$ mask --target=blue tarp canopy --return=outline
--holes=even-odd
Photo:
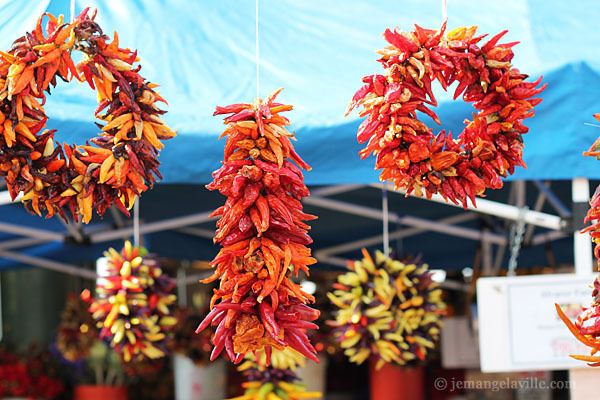
[[[255,1],[246,0],[196,1],[76,0],[76,14],[88,6],[98,9],[97,21],[107,34],[118,31],[121,46],[138,50],[144,78],[161,85],[160,94],[170,102],[164,120],[180,134],[165,145],[161,155],[163,183],[184,185],[162,185],[142,198],[142,217],[147,221],[205,211],[223,203],[223,198],[192,185],[210,182],[210,173],[219,166],[224,142],[216,140],[224,128],[221,117],[213,117],[214,106],[253,101],[257,91],[255,47]],[[381,1],[337,0],[315,1],[259,0],[260,73],[259,96],[264,97],[279,87],[286,87],[278,99],[295,107],[287,113],[297,134],[297,150],[314,169],[305,175],[308,185],[366,184],[379,182],[372,158],[360,161],[355,134],[360,121],[355,113],[345,118],[342,113],[365,75],[382,72],[375,51],[386,44],[380,33],[390,26],[410,31],[415,23],[429,29],[441,26],[440,0]],[[525,136],[524,159],[529,169],[519,169],[511,179],[538,180],[561,180],[576,177],[600,178],[595,161],[581,156],[600,133],[599,129],[584,124],[596,122],[591,115],[600,111],[600,32],[597,28],[600,10],[593,1],[572,2],[535,0],[507,0],[499,2],[448,1],[449,29],[460,26],[479,25],[479,32],[493,35],[508,28],[504,41],[516,41],[514,66],[535,79],[541,74],[548,85],[535,117],[524,121],[531,131]],[[48,126],[60,130],[56,137],[58,142],[81,143],[99,131],[93,123],[96,96],[86,84],[59,84],[45,106],[50,119]],[[69,16],[70,0],[0,1],[0,48],[8,49],[13,41],[33,28],[37,17],[44,11]],[[380,232],[380,221],[371,221],[308,208],[322,217],[313,224],[314,248],[331,246]],[[431,264],[455,269],[472,263],[478,244],[436,233],[403,241],[408,251],[432,254]],[[207,241],[194,239],[182,233],[164,232],[147,237],[152,250],[171,257],[208,259],[218,250]],[[430,128],[451,130],[456,137],[474,109],[437,88],[436,97],[440,103],[436,111],[442,121],[441,127],[424,117]],[[56,242],[26,250],[28,254],[69,261],[93,260],[108,243],[75,248]],[[395,213],[438,219],[460,211],[418,200],[395,198],[390,207]],[[0,206],[0,221],[55,231],[65,231],[59,222],[29,217],[20,205]],[[381,207],[380,192],[372,188],[339,198],[375,208]],[[507,234],[506,228],[485,218],[462,224],[473,229],[487,228]],[[571,239],[564,239],[557,252],[556,263],[572,262]],[[530,264],[544,263],[544,252],[531,253]],[[510,198],[507,190],[489,195],[505,203]],[[569,185],[563,185],[559,198],[570,201]],[[0,233],[0,242],[15,239],[13,235]],[[0,269],[16,265],[5,259],[0,261]],[[214,221],[203,228],[214,229]],[[165,214],[171,208],[176,215]]]
[[[438,28],[441,23],[440,0],[385,1],[335,0],[323,1],[259,0],[260,68],[260,96],[264,97],[277,88],[286,87],[279,100],[296,108],[288,114],[298,138],[297,150],[314,169],[306,177],[307,184],[368,183],[378,181],[373,159],[359,160],[355,134],[359,122],[355,113],[344,119],[343,111],[365,75],[382,72],[375,51],[386,44],[380,33],[390,26],[410,31],[415,23],[427,28]],[[206,1],[76,0],[76,13],[88,6],[98,8],[97,21],[108,35],[117,29],[121,45],[139,50],[143,77],[162,85],[161,94],[170,102],[165,119],[180,135],[168,143],[161,156],[164,182],[207,183],[222,157],[223,143],[216,140],[223,128],[221,117],[212,117],[215,106],[252,101],[256,96],[255,33],[255,2],[234,0]],[[515,49],[514,65],[534,79],[543,74],[548,86],[534,118],[525,121],[531,130],[525,137],[525,160],[529,169],[518,171],[514,179],[567,179],[578,176],[600,178],[600,169],[594,168],[594,161],[580,157],[600,132],[583,122],[593,122],[592,113],[600,111],[600,62],[598,21],[600,10],[593,1],[570,2],[537,0],[509,0],[498,2],[474,2],[466,0],[448,1],[449,27],[478,25],[480,33],[495,34],[507,28],[506,41],[522,41]],[[47,103],[50,125],[59,129],[58,140],[79,144],[98,131],[92,122],[95,96],[88,86],[74,82],[69,85],[61,83]],[[69,17],[70,2],[66,0],[6,2],[0,9],[0,47],[8,48],[12,41],[33,28],[36,19],[43,10]],[[440,105],[437,111],[444,128],[458,134],[473,108],[461,101],[453,102],[448,94],[438,92]],[[440,128],[430,120],[426,120],[436,133]]]

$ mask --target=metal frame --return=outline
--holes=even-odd
[[[389,234],[389,240],[407,237],[429,231],[433,231],[478,241],[482,243],[482,274],[487,275],[497,274],[500,270],[509,239],[506,235],[491,232],[485,228],[480,231],[456,225],[483,215],[495,216],[510,222],[518,221],[521,217],[526,225],[526,245],[534,246],[543,244],[566,237],[568,234],[563,231],[568,225],[571,212],[550,189],[549,184],[538,181],[533,181],[539,193],[533,210],[526,208],[526,187],[524,181],[514,181],[511,186],[510,204],[506,204],[478,198],[476,207],[470,205],[466,208],[465,213],[435,221],[409,216],[403,216],[393,213],[388,214],[389,221],[410,227]],[[359,185],[340,185],[322,188],[314,191],[312,196],[303,200],[306,204],[368,218],[384,220],[384,211],[324,197],[330,195],[335,195],[366,187]],[[336,256],[362,247],[376,245],[384,241],[384,234],[316,250],[315,257],[321,262],[339,266],[345,266],[345,258]],[[425,200],[432,201],[456,207],[462,207],[446,201],[439,195],[434,195],[431,199],[421,198]],[[541,212],[546,200],[559,215],[555,215]],[[367,186],[385,190],[384,184],[372,184]],[[537,227],[546,228],[544,232],[534,233]],[[405,191],[397,190],[394,192],[406,196]]]
[[[462,213],[434,221],[418,217],[386,212],[380,209],[355,204],[327,197],[370,187],[382,189],[384,184],[358,185],[353,184],[327,186],[314,189],[311,196],[302,200],[305,204],[380,221],[386,220],[405,227],[389,234],[389,240],[399,239],[431,231],[477,241],[482,243],[482,269],[484,274],[496,274],[500,268],[509,239],[506,234],[492,232],[486,229],[479,230],[459,225],[485,215],[498,217],[508,221],[515,221],[522,217],[527,225],[526,245],[534,246],[566,237],[568,233],[563,232],[571,213],[552,191],[548,184],[537,181],[533,182],[539,192],[534,208],[530,210],[525,208],[525,184],[521,181],[514,181],[511,186],[511,205],[478,198],[476,208],[471,205]],[[111,208],[117,227],[105,225],[90,227],[71,223],[65,224],[65,231],[59,232],[0,222],[0,231],[22,236],[0,243],[0,256],[17,260],[30,265],[73,273],[90,278],[90,271],[79,274],[80,267],[16,253],[16,249],[29,247],[53,241],[63,241],[68,238],[77,242],[98,243],[131,236],[134,230],[129,221],[125,221]],[[209,222],[209,211],[141,224],[140,234],[171,230],[202,238],[212,239],[214,230],[191,226]],[[344,253],[366,246],[372,246],[384,242],[384,234],[369,237],[325,248],[315,249],[314,254],[320,262],[338,266],[345,266]],[[559,216],[541,212],[546,201],[558,212]],[[0,196],[0,205],[12,203],[7,191],[1,191]],[[438,194],[429,199],[422,199],[457,207],[452,203],[448,203]],[[388,190],[389,192],[406,195],[403,191]],[[537,227],[546,228],[541,232],[535,233]],[[186,277],[186,282],[191,282],[197,278]],[[574,182],[574,191],[579,190]]]

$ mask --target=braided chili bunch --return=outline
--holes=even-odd
[[[578,360],[588,361],[590,366],[596,367],[600,366],[600,357],[593,355],[600,350],[600,277],[596,277],[593,284],[592,301],[588,307],[582,307],[582,311],[578,316],[574,324],[569,319],[562,310],[558,304],[555,305],[560,317],[578,340],[590,347],[592,356],[572,355],[570,356]],[[590,201],[590,207],[585,219],[585,223],[591,222],[592,224],[584,229],[581,233],[589,233],[595,245],[594,254],[597,259],[597,270],[600,271],[600,185],[596,190]],[[583,155],[593,157],[600,159],[600,136]],[[600,113],[593,116],[600,122]]]
[[[501,188],[503,184],[501,178],[513,173],[515,165],[525,166],[522,157],[523,144],[521,136],[529,130],[521,122],[534,115],[533,107],[543,100],[532,97],[540,93],[546,85],[536,89],[542,78],[534,82],[524,82],[527,76],[511,66],[513,55],[511,47],[519,42],[496,44],[507,31],[501,32],[480,48],[478,44],[485,35],[474,37],[476,27],[458,28],[444,35],[446,23],[437,31],[417,27],[413,32],[386,29],[383,36],[390,45],[378,52],[385,71],[383,75],[371,75],[363,78],[364,86],[355,93],[346,114],[359,105],[363,106],[360,116],[368,116],[359,127],[357,137],[359,143],[369,142],[359,154],[363,159],[372,154],[377,154],[375,169],[381,169],[380,180],[394,182],[396,189],[401,188],[418,196],[425,194],[428,198],[437,193],[456,204],[460,201],[466,207],[468,198],[475,206],[475,196],[483,193],[486,188]],[[438,80],[445,90],[454,82],[459,82],[453,98],[461,96],[478,111],[456,140],[443,130],[436,136],[417,116],[416,111],[420,111],[440,123],[439,119],[429,106],[438,106],[432,91],[432,82]]]
[[[139,75],[140,66],[132,66],[137,59],[136,51],[120,48],[116,32],[113,40],[106,36],[94,20],[95,12],[89,17],[87,9],[71,23],[66,23],[48,13],[42,14],[38,20],[35,30],[16,40],[8,52],[0,52],[0,176],[4,178],[13,200],[23,191],[22,201],[29,212],[50,217],[57,213],[66,219],[65,210],[69,210],[77,222],[80,214],[84,222],[90,222],[94,208],[100,216],[113,204],[127,215],[134,199],[160,178],[158,156],[163,145],[161,141],[175,136],[175,132],[166,126],[158,116],[166,112],[159,110],[155,104],[158,100],[167,103],[153,90],[157,85],[148,82]],[[99,104],[94,115],[105,125],[97,124],[103,132],[84,145],[54,145],[54,130],[42,130],[48,119],[43,107],[51,85],[56,86],[57,77],[67,82],[75,78],[80,81],[87,81],[91,88],[97,90]],[[85,58],[76,67],[70,55],[73,50],[81,51]],[[49,19],[44,33],[42,22],[45,15]]]
[[[306,231],[311,228],[303,222],[317,217],[303,213],[300,199],[310,194],[303,182],[303,175],[299,167],[309,170],[309,166],[296,154],[290,140],[294,135],[285,128],[291,122],[278,114],[293,107],[274,102],[280,88],[262,101],[258,99],[252,104],[236,104],[225,107],[217,107],[215,114],[234,114],[224,119],[228,126],[221,137],[227,136],[223,166],[213,173],[214,180],[206,187],[227,196],[226,204],[213,212],[211,216],[220,216],[214,241],[220,242],[223,247],[211,263],[216,269],[213,275],[202,282],[211,282],[220,277],[220,285],[211,300],[211,310],[195,332],[199,332],[210,325],[217,326],[211,359],[216,358],[224,348],[232,361],[239,363],[247,352],[265,348],[268,360],[272,346],[279,348],[290,346],[305,356],[319,362],[304,330],[318,326],[310,322],[318,318],[319,312],[307,306],[307,302],[314,302],[314,297],[302,291],[300,287],[289,279],[292,272],[296,277],[300,268],[308,275],[308,265],[316,263],[307,245],[313,242]]]
[[[122,357],[125,362],[146,357],[153,359],[163,357],[166,352],[166,338],[171,332],[177,321],[173,316],[173,308],[177,297],[172,293],[174,282],[162,270],[154,255],[149,255],[145,248],[132,246],[127,240],[123,249],[119,252],[111,248],[104,254],[109,259],[107,276],[100,279],[96,289],[97,295],[95,299],[90,298],[89,293],[85,292],[82,297],[91,303],[89,309],[100,330],[100,339],[105,339]]]

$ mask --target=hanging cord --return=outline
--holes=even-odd
[[[516,276],[517,260],[521,247],[525,231],[525,224],[524,217],[527,210],[528,212],[528,207],[524,207],[519,209],[518,220],[511,224],[510,233],[511,248],[510,251],[510,259],[509,259],[507,276]]]
[[[389,217],[388,200],[388,196],[387,192],[386,183],[382,184],[382,207],[383,219],[382,217],[383,225],[383,244],[384,254],[389,257]]]
[[[70,3],[70,22],[73,22],[75,17],[75,0],[71,0]]]
[[[256,0],[255,5],[255,51],[256,73],[256,98],[259,99],[259,0]]]
[[[139,206],[140,198],[136,197],[134,204],[134,209],[133,230],[133,236],[134,246],[139,246],[140,244],[140,213]]]

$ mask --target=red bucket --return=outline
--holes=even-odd
[[[403,368],[387,363],[379,370],[375,370],[376,360],[371,359],[369,362],[370,386],[370,390],[371,400],[425,400],[424,375],[424,367],[408,368]]]
[[[80,385],[75,387],[74,400],[127,400],[127,391],[126,387],[120,386],[92,385]]]

